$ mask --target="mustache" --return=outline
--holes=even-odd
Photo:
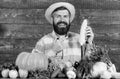
[[[62,24],[68,25],[67,22],[61,21],[57,23],[57,25]]]

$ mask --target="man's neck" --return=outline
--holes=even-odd
[[[55,33],[57,37],[57,39],[65,39],[67,36],[67,34],[63,35],[58,35],[60,34]]]
[[[62,35],[56,34],[57,36],[61,38],[62,37],[66,37],[66,35]]]

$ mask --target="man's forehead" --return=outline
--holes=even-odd
[[[68,10],[59,10],[57,11],[56,11],[52,14],[55,15],[69,15],[69,14]]]

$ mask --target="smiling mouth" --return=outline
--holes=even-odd
[[[61,23],[57,26],[65,27],[66,25],[67,24]]]
[[[64,26],[66,24],[62,23],[58,25]]]

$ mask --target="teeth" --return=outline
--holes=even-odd
[[[62,23],[60,24],[58,25],[66,25]]]
[[[59,24],[63,26],[66,24]]]

